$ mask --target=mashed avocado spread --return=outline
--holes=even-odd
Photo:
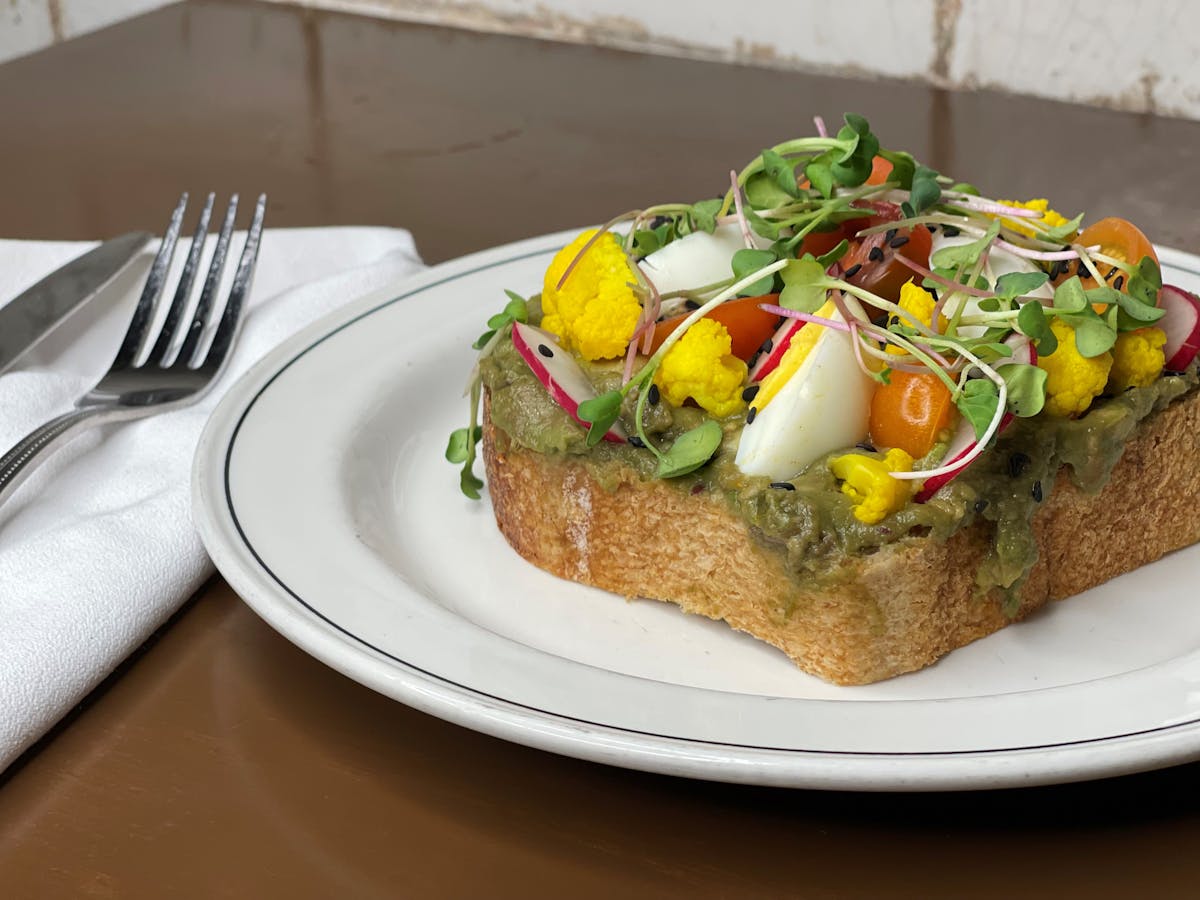
[[[992,553],[982,562],[977,578],[980,589],[1018,587],[1037,559],[1037,549],[1030,522],[1039,505],[1049,498],[1059,468],[1065,465],[1074,484],[1085,492],[1096,493],[1104,486],[1139,421],[1200,385],[1196,361],[1182,374],[1165,374],[1149,384],[1098,401],[1079,419],[1044,416],[1015,420],[991,449],[924,503],[910,503],[875,525],[864,524],[852,514],[852,502],[841,490],[829,467],[829,456],[817,460],[786,483],[745,475],[732,464],[746,414],[738,413],[717,420],[724,431],[724,441],[710,462],[693,473],[667,482],[679,490],[719,492],[761,540],[785,548],[790,567],[800,576],[819,579],[828,559],[843,554],[866,554],[907,536],[928,536],[940,541],[981,518],[995,525]],[[584,431],[548,394],[507,338],[481,364],[481,376],[490,396],[491,421],[516,445],[541,453],[578,458],[602,486],[614,488],[623,470],[630,467],[648,480],[653,477],[655,459],[650,453],[628,444],[602,443],[589,449]],[[661,402],[647,409],[646,432],[667,442],[709,418],[703,410]],[[620,384],[620,364],[596,363],[585,367],[600,393]],[[628,396],[621,419],[632,423],[636,396]]]

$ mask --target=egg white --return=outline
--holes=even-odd
[[[731,223],[717,227],[713,233],[695,232],[687,235],[646,256],[638,265],[661,294],[682,290],[694,290],[732,277],[731,260],[737,251],[746,247],[739,224]],[[770,246],[770,241],[752,234],[756,247],[760,249]]]
[[[801,365],[780,390],[743,430],[734,462],[744,474],[765,476],[777,481],[788,480],[821,456],[838,449],[850,447],[866,438],[868,433],[870,405],[876,382],[858,366],[849,333],[821,327],[822,333]]]

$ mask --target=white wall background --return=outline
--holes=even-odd
[[[985,87],[1119,109],[1200,119],[1200,2],[1191,0],[825,0],[414,0],[272,0],[278,2],[483,30],[765,66],[825,71],[835,74],[910,78],[950,87]],[[167,0],[0,0],[0,61],[171,2]]]

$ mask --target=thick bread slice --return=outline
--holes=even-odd
[[[693,495],[663,481],[643,481],[631,469],[612,491],[599,486],[582,464],[568,457],[544,455],[513,446],[486,414],[482,443],[490,493],[499,527],[520,556],[554,574],[626,596],[671,601],[686,611],[721,620],[781,649],[803,670],[838,684],[870,683],[927,666],[946,653],[1014,622],[1002,609],[999,590],[980,598],[973,579],[993,536],[991,523],[979,522],[943,542],[910,536],[869,556],[846,558],[820,589],[789,573],[782,552],[754,535],[750,527],[717,496]],[[1041,557],[1021,590],[1017,620],[1050,601],[1075,594],[1200,540],[1200,393],[1194,393],[1143,421],[1102,493],[1088,496],[1075,488],[1061,471],[1052,494],[1033,519]]]

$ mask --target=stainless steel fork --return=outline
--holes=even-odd
[[[260,195],[226,303],[218,309],[216,297],[231,239],[237,210],[237,195],[232,196],[216,241],[214,252],[195,310],[188,321],[184,321],[213,209],[214,195],[210,193],[201,213],[182,274],[161,327],[155,329],[156,314],[181,228],[188,198],[185,192],[174,211],[126,333],[109,370],[88,393],[78,400],[75,408],[39,426],[0,458],[0,504],[49,452],[87,427],[142,417],[193,403],[212,385],[223,368],[241,323],[244,300],[249,290],[258,252],[266,206],[266,195]],[[203,343],[210,332],[211,342]]]

